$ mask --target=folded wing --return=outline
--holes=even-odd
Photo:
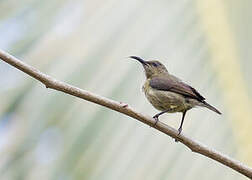
[[[168,91],[180,94],[186,97],[187,97],[199,100],[201,102],[203,102],[205,99],[200,93],[195,90],[195,89],[179,80],[165,76],[166,77],[155,77],[150,80],[150,86],[155,89],[164,91]]]

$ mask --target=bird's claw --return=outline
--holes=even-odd
[[[157,126],[156,125],[159,120],[157,115],[153,116],[153,117],[155,120],[155,122],[153,126]]]
[[[180,135],[182,131],[182,127],[181,126],[178,130],[178,135]]]
[[[179,136],[180,135],[182,131],[182,127],[179,127],[177,136]],[[175,138],[175,142],[178,142],[178,139]]]

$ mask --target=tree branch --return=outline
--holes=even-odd
[[[0,59],[13,66],[36,79],[44,84],[48,88],[54,89],[94,103],[103,106],[131,117],[140,121],[148,125],[152,126],[155,124],[155,120],[150,117],[137,112],[132,108],[126,104],[115,101],[109,99],[81,89],[55,79],[43,73],[29,65],[25,63],[11,55],[1,50],[0,51]],[[252,169],[238,161],[231,158],[221,153],[209,148],[206,146],[189,138],[182,134],[178,135],[178,131],[171,127],[159,121],[154,128],[162,132],[179,141],[189,148],[194,152],[201,154],[231,168],[240,173],[252,179]]]

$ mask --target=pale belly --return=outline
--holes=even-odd
[[[183,112],[183,111],[191,109],[193,106],[189,104],[185,98],[179,94],[168,91],[164,91],[156,90],[148,86],[148,89],[144,84],[143,89],[145,95],[149,102],[157,109],[161,111],[165,111],[173,113],[174,112]]]

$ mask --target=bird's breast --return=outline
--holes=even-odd
[[[186,107],[185,98],[179,94],[168,91],[163,91],[152,88],[149,84],[149,83],[148,79],[143,86],[144,87],[142,87],[146,97],[151,104],[157,109],[161,111],[171,110],[167,112],[182,112],[184,111]]]

